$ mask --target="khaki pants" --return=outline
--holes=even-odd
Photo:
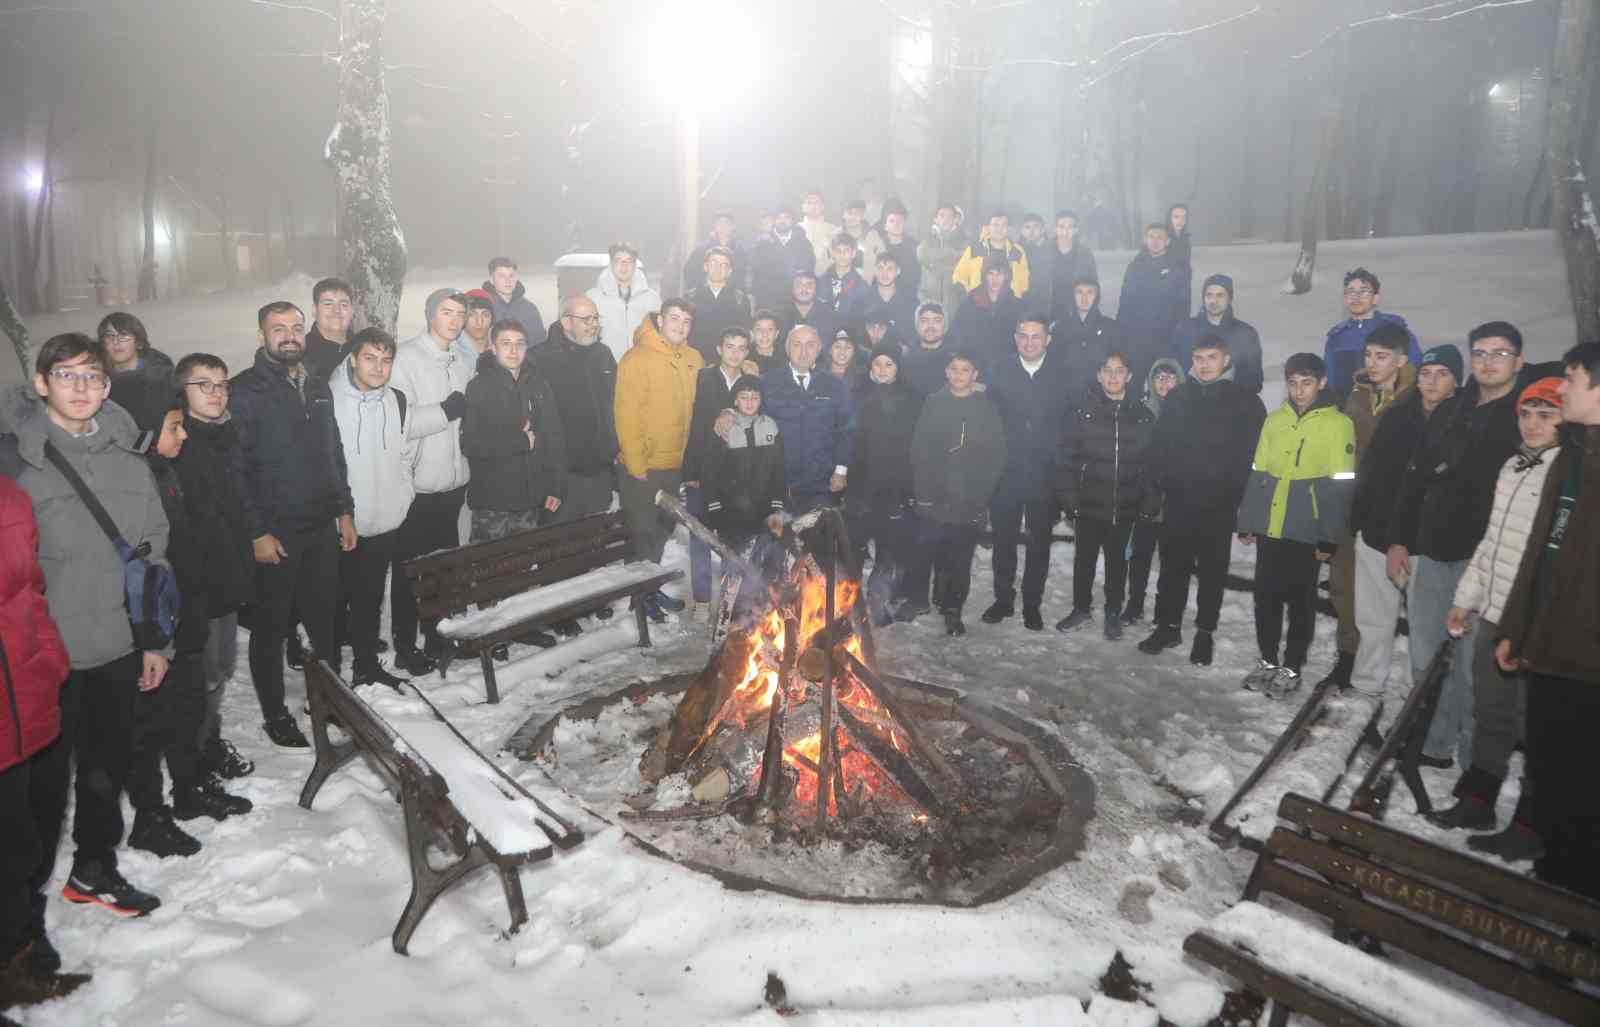
[[[1354,657],[1359,650],[1361,636],[1356,620],[1355,601],[1355,550],[1357,543],[1353,536],[1347,536],[1340,540],[1338,549],[1329,566],[1330,599],[1337,616],[1337,648],[1339,652]]]

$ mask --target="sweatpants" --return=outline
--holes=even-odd
[[[1537,878],[1600,901],[1600,789],[1596,789],[1593,772],[1595,739],[1600,736],[1600,689],[1594,683],[1531,673],[1527,683],[1527,767],[1537,787],[1537,824],[1545,845],[1545,856],[1534,864]]]
[[[634,542],[634,559],[660,563],[666,542],[671,536],[677,522],[656,505],[655,498],[658,491],[676,496],[681,476],[680,469],[647,471],[643,481],[625,472],[620,475],[620,492],[624,516]]]
[[[1347,654],[1353,658],[1358,652],[1360,641],[1360,632],[1356,621],[1354,585],[1356,544],[1352,536],[1346,536],[1340,540],[1338,549],[1329,563],[1329,596],[1337,617],[1337,646],[1339,654]]]
[[[460,517],[466,494],[466,486],[445,492],[417,494],[397,533],[393,556],[390,585],[392,638],[397,651],[416,648],[418,623],[416,600],[411,581],[405,576],[402,566],[407,561],[439,550],[455,548],[460,545]],[[435,618],[422,626],[428,640],[436,639]]]
[[[909,536],[915,529],[915,518],[905,507],[889,507],[865,511],[847,508],[847,529],[858,559],[865,554],[870,543],[873,556],[873,568],[867,583],[867,607],[874,615],[884,612],[905,596],[907,551],[914,547],[914,538]]]
[[[288,555],[275,564],[257,564],[257,594],[248,649],[249,666],[264,718],[270,720],[286,714],[284,681],[285,663],[284,645],[291,619],[291,608],[297,609],[310,637],[312,651],[325,659],[337,653],[333,643],[333,613],[337,590],[339,540],[331,523],[311,530],[278,537]]]
[[[1160,568],[1155,616],[1157,625],[1178,628],[1182,626],[1192,576],[1197,579],[1197,609],[1194,625],[1197,630],[1214,631],[1217,627],[1230,558],[1233,533],[1230,526],[1192,526],[1168,522],[1160,543]]]
[[[1096,567],[1102,552],[1105,560],[1104,595],[1106,614],[1121,614],[1125,598],[1125,582],[1127,575],[1127,554],[1131,535],[1136,529],[1133,521],[1112,522],[1081,517],[1074,524],[1074,547],[1073,606],[1075,611],[1092,609],[1092,596]]]
[[[92,861],[106,867],[116,867],[116,849],[125,832],[120,798],[128,786],[137,736],[139,683],[143,668],[143,654],[135,651],[98,667],[71,671],[62,693],[63,736],[69,741],[76,760],[74,837],[77,861]]]
[[[1494,657],[1498,624],[1480,619],[1472,639],[1474,726],[1470,772],[1461,779],[1466,789],[1493,806],[1507,773],[1512,752],[1519,745],[1526,747],[1526,676],[1521,673],[1505,674]],[[1526,819],[1532,819],[1532,798],[1534,783],[1525,758],[1517,812]]]
[[[1315,615],[1315,593],[1321,565],[1316,558],[1316,547],[1308,543],[1258,536],[1254,591],[1254,614],[1257,641],[1262,660],[1298,671],[1304,666],[1314,633]],[[1282,635],[1286,611],[1288,622],[1287,638]],[[1284,640],[1281,661],[1278,656],[1280,639]]]
[[[0,861],[0,964],[6,961],[35,935],[44,931],[46,903],[43,889],[52,875],[67,802],[71,745],[65,734],[29,758],[0,772]]]
[[[202,652],[202,673],[206,690],[204,713],[199,727],[198,744],[202,750],[214,739],[220,738],[220,711],[227,684],[237,667],[238,645],[238,613],[233,612],[209,621],[206,646]]]
[[[387,532],[358,538],[356,549],[339,554],[339,595],[335,615],[335,637],[349,642],[353,653],[353,666],[369,667],[377,665],[377,648],[386,580],[393,560],[399,533],[399,528]],[[337,658],[329,661],[338,666]]]
[[[1354,602],[1359,641],[1351,677],[1352,687],[1366,694],[1381,697],[1387,692],[1393,663],[1394,644],[1404,595],[1387,577],[1386,554],[1367,545],[1358,534],[1354,543]],[[1414,557],[1409,563],[1414,574],[1416,561]]]
[[[1467,560],[1444,562],[1420,556],[1408,586],[1407,601],[1411,664],[1414,683],[1421,684],[1429,665],[1441,644],[1454,646],[1452,664],[1441,689],[1437,706],[1423,745],[1424,755],[1456,758],[1458,767],[1471,766],[1473,729],[1472,634],[1458,641],[1451,638],[1445,627],[1458,582],[1467,565]]]
[[[1014,603],[1018,544],[1023,543],[1025,560],[1021,589],[1023,608],[1033,608],[1041,605],[1048,569],[1055,510],[1053,499],[1039,484],[1049,482],[1049,469],[1041,468],[1036,478],[1022,478],[1008,472],[1003,476],[990,501],[989,512],[993,538],[992,561],[994,595],[997,602]]]
[[[550,524],[566,523],[590,515],[608,512],[611,508],[616,478],[614,469],[608,469],[599,472],[583,473],[568,471],[566,494],[560,507],[549,519]]]
[[[971,566],[981,529],[978,524],[946,524],[927,518],[918,518],[915,547],[908,566],[907,581],[908,594],[913,598],[927,593],[929,577],[932,576],[932,606],[942,612],[961,612],[970,592]]]

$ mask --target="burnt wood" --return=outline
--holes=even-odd
[[[1545,1014],[1573,1024],[1600,1024],[1600,948],[1591,939],[1600,938],[1600,904],[1305,797],[1290,793],[1279,803],[1280,826],[1273,832],[1253,870],[1242,899],[1251,902],[1268,893],[1330,919],[1336,937],[1350,936],[1370,951],[1380,945],[1393,946]],[[1242,946],[1228,944],[1202,931],[1185,941],[1185,951],[1241,980],[1249,989],[1275,1000],[1274,1024],[1291,1008],[1328,1023],[1382,1023],[1382,1019],[1362,1010],[1357,996],[1331,996],[1306,982],[1277,973]]]

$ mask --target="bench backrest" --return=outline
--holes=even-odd
[[[632,557],[632,540],[620,511],[589,516],[576,521],[517,533],[500,540],[473,544],[420,557],[403,565],[404,574],[413,581],[419,615],[425,619],[447,615],[473,605],[498,601],[531,589],[569,578]]]
[[[1600,938],[1600,904],[1292,793],[1280,802],[1279,819],[1302,829],[1276,828],[1247,887],[1246,899],[1267,891],[1324,914],[1339,924],[1367,933],[1534,1008],[1572,1022],[1600,1022],[1600,1001],[1569,986],[1577,980],[1600,988],[1600,948],[1566,938],[1569,931]],[[1314,872],[1316,879],[1293,867]]]

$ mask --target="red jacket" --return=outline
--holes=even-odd
[[[60,692],[69,669],[66,648],[45,599],[45,582],[37,557],[39,536],[29,495],[11,479],[0,475],[0,771],[11,768],[49,745],[60,733]]]

